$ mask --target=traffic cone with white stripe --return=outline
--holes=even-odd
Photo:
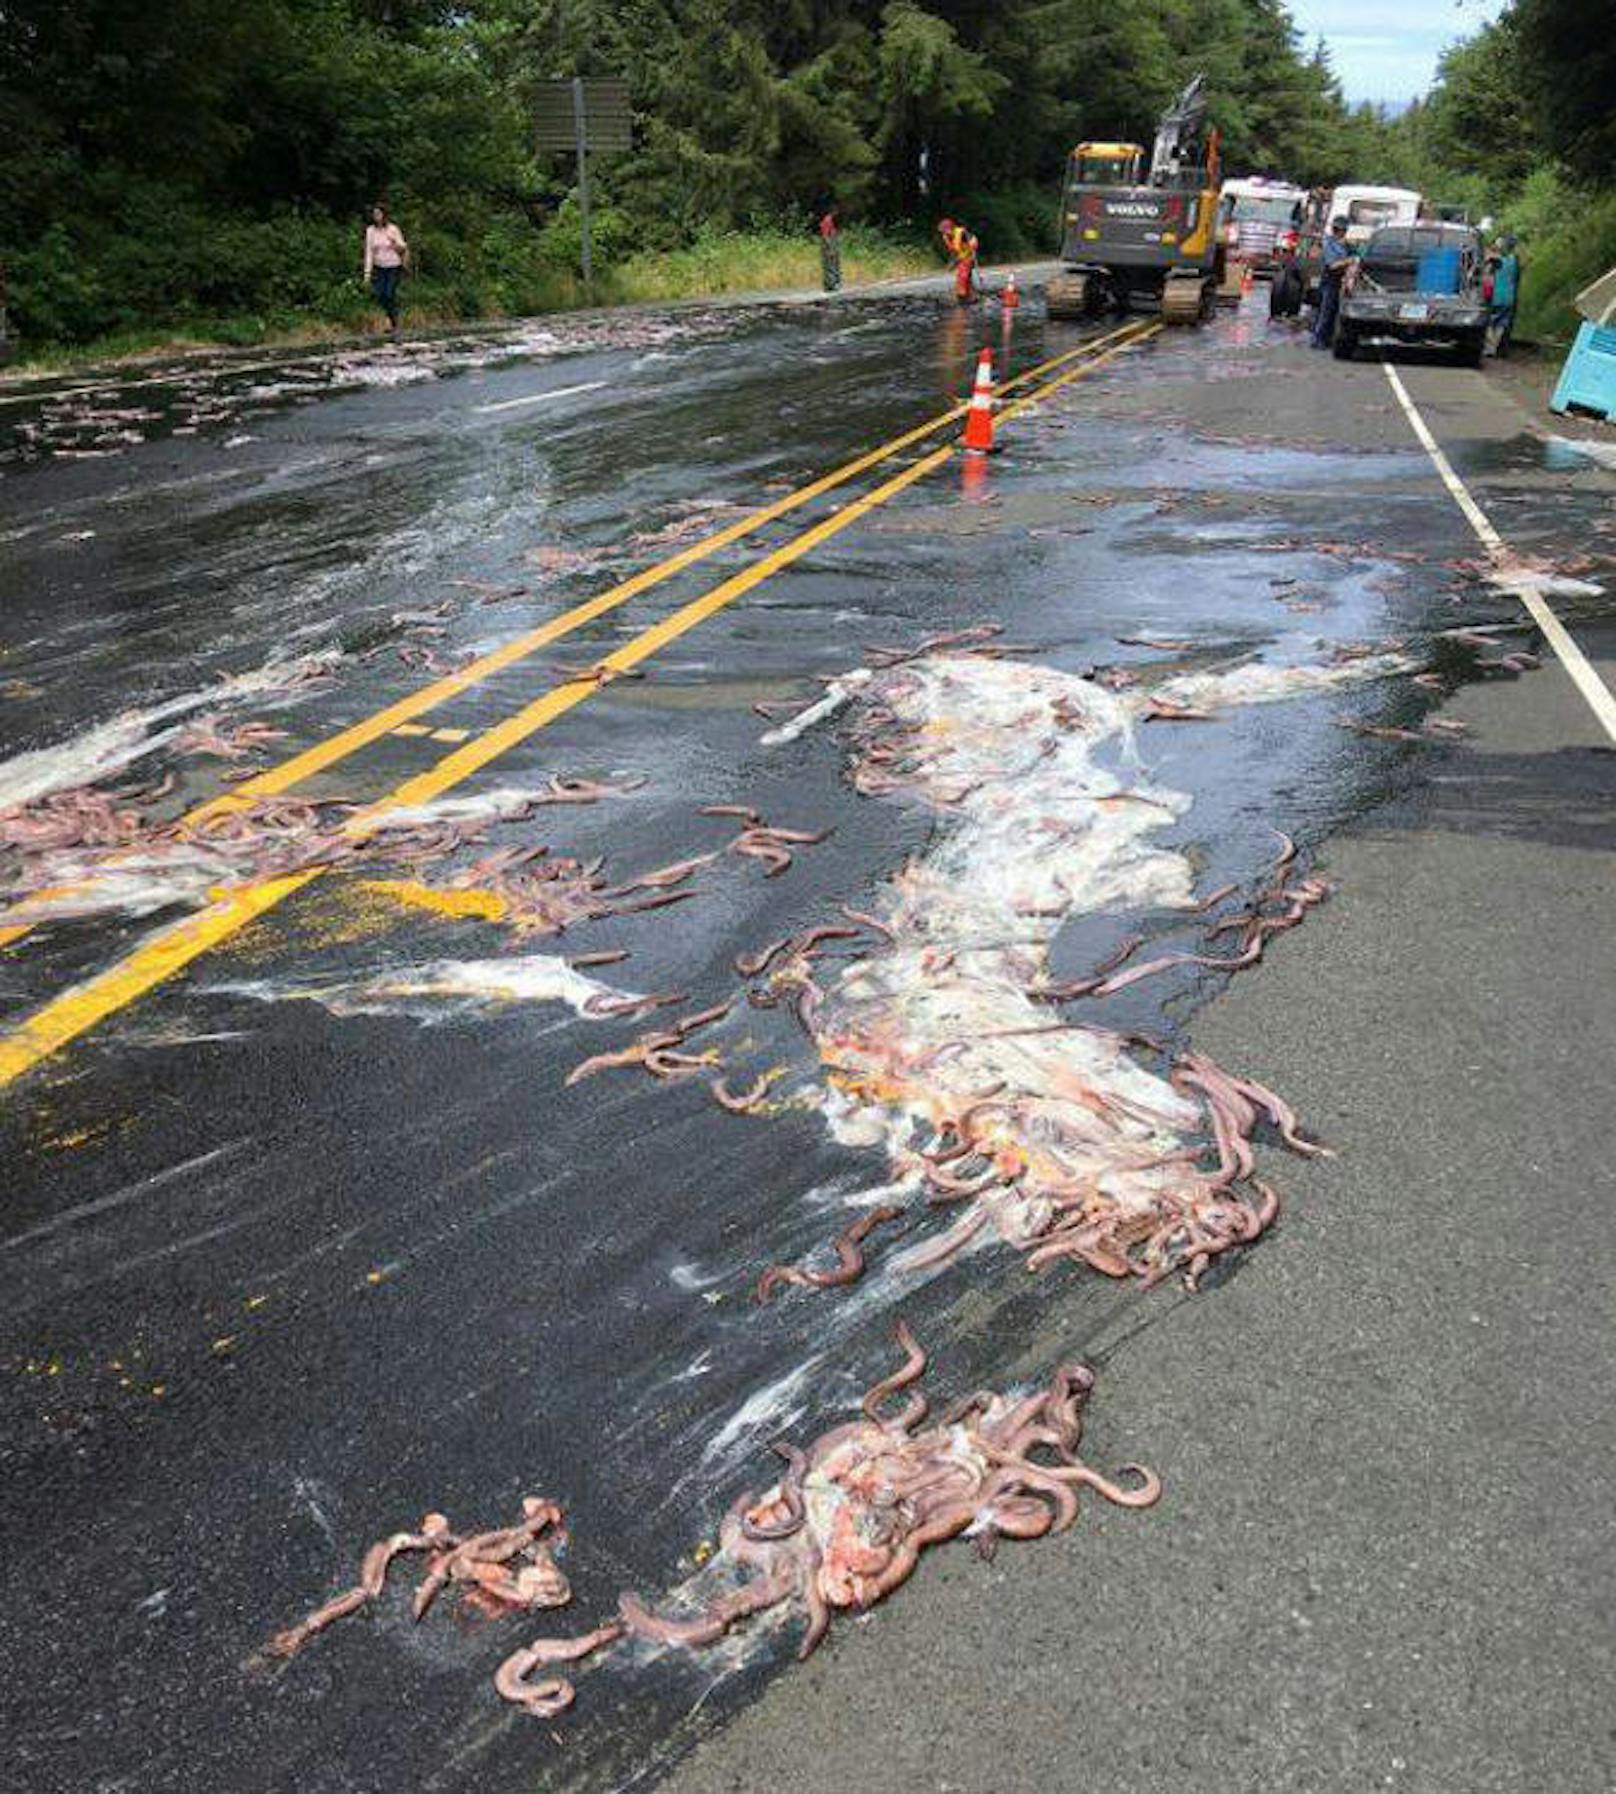
[[[1003,307],[1008,310],[1017,308],[1020,302],[1015,271],[1011,270],[1008,274],[1001,296],[1001,302]]]
[[[994,452],[994,412],[992,350],[984,347],[980,352],[972,395],[969,402],[964,440],[964,447],[968,453],[988,454]]]

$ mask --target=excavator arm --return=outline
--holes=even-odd
[[[1162,116],[1158,124],[1148,181],[1153,186],[1175,185],[1186,166],[1186,151],[1190,152],[1187,166],[1198,169],[1201,160],[1195,146],[1207,111],[1206,75],[1198,72],[1186,86],[1176,101]]]

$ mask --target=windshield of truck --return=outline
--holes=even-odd
[[[1257,222],[1285,226],[1294,222],[1294,212],[1298,201],[1290,198],[1242,196],[1235,199],[1232,216],[1236,222]]]
[[[1392,199],[1374,198],[1363,198],[1351,201],[1348,213],[1349,225],[1376,228],[1396,219],[1405,212],[1404,202]]]

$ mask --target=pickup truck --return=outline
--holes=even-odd
[[[1436,222],[1389,225],[1377,230],[1365,245],[1343,296],[1333,347],[1336,358],[1351,359],[1360,344],[1376,340],[1450,348],[1463,365],[1480,366],[1485,346],[1488,309],[1483,295],[1484,247],[1480,234],[1470,226]]]

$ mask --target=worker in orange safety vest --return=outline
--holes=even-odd
[[[963,224],[948,218],[939,221],[939,232],[945,251],[953,262],[956,299],[963,304],[971,303],[977,295],[975,288],[975,273],[979,245],[976,236]]]

